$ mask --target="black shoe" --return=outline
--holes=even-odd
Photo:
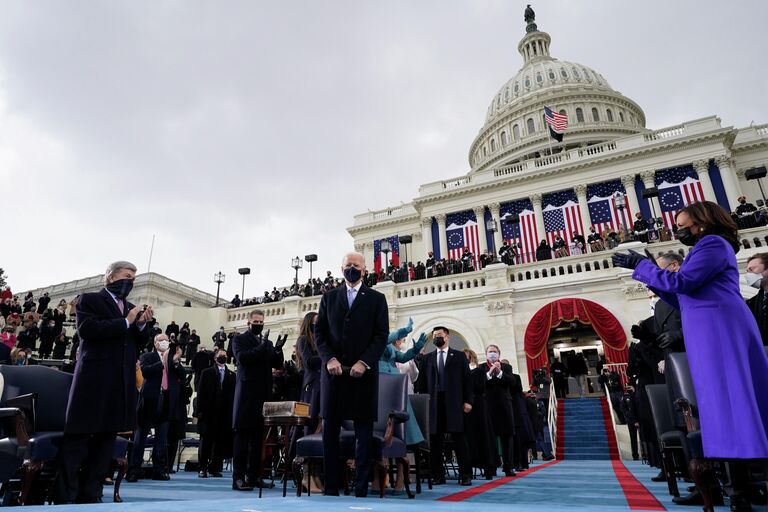
[[[446,484],[446,481],[444,477],[433,477],[432,482],[433,485],[442,485]]]
[[[356,488],[354,493],[356,498],[366,498],[368,495],[368,489],[366,485],[364,488],[358,489]]]
[[[199,471],[198,476],[200,478],[208,478],[208,473],[205,471]]]
[[[232,488],[233,490],[240,491],[252,491],[253,487],[247,484],[246,483],[245,481],[241,479],[236,479],[238,480],[233,481]]]
[[[134,483],[138,481],[139,477],[138,473],[134,472],[130,472],[126,477],[126,482]]]
[[[512,470],[508,470],[504,472],[506,477],[512,477],[516,476],[516,472]]]
[[[549,455],[547,455],[542,458],[543,461],[550,461],[555,459],[555,457],[551,454]]]
[[[465,477],[467,476],[460,478],[460,485],[463,486],[470,486],[472,485],[472,481],[470,477]]]
[[[326,489],[323,491],[323,495],[326,496],[339,496],[339,491],[336,489]]]
[[[640,460],[639,455],[633,455],[632,458],[635,462],[636,461]]]
[[[209,471],[209,473],[208,473],[210,477],[219,478],[223,477],[223,475],[221,472],[217,471]]]
[[[660,473],[656,476],[651,478],[652,481],[655,482],[663,482],[667,481],[667,479],[663,472],[658,472]]]
[[[733,512],[751,512],[752,508],[749,500],[743,495],[739,494],[730,496],[730,510]]]
[[[694,506],[699,505],[703,505],[704,501],[702,496],[698,490],[694,490],[694,491],[684,496],[677,497],[673,498],[673,503],[680,505],[689,505]]]
[[[170,478],[169,474],[165,473],[156,473],[152,475],[152,480],[161,481],[166,481],[170,480]]]

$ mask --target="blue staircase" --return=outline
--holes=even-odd
[[[611,448],[605,426],[603,408],[600,398],[584,398],[582,399],[568,399],[562,400],[563,404],[563,434],[561,438],[562,446],[558,446],[558,451],[564,459],[573,460],[611,460]]]

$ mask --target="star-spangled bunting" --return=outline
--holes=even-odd
[[[479,269],[480,244],[478,224],[473,210],[467,210],[465,211],[448,214],[446,220],[446,235],[449,259],[460,260],[466,246],[468,246],[474,257],[474,265],[475,269]],[[483,230],[483,236],[485,236],[485,230]]]
[[[583,236],[584,234],[577,197],[573,190],[567,190],[543,195],[542,199],[544,223],[548,243],[552,245],[557,235],[562,237],[565,241],[568,249],[573,238],[573,233],[576,232]]]
[[[376,273],[379,273],[381,269],[386,269],[386,260],[388,259],[389,263],[395,267],[399,266],[399,238],[397,234],[386,238],[390,241],[391,247],[391,251],[388,255],[382,252],[381,251],[381,239],[377,240],[374,240],[374,269]]]
[[[535,252],[538,245],[538,237],[534,211],[532,203],[529,199],[522,199],[506,203],[502,203],[500,209],[502,237],[515,247],[518,255],[515,263],[529,263],[535,261]],[[520,222],[511,224],[507,223],[505,217],[511,215],[519,215]]]
[[[630,205],[628,198],[626,202],[626,208],[619,210],[616,206],[616,202],[613,196],[615,192],[627,193],[620,180],[616,180],[587,186],[587,194],[589,214],[592,225],[595,226],[597,233],[602,233],[606,228],[619,231],[623,225],[629,229],[633,228],[631,209],[638,205]]]
[[[685,166],[661,170],[656,172],[655,183],[659,191],[659,200],[665,225],[671,230],[675,222],[675,216],[679,210],[691,203],[704,200],[703,188],[693,167],[689,165]]]

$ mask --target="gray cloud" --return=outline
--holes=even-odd
[[[522,66],[516,44],[524,33],[523,2],[385,2],[94,2],[5,2],[0,20],[0,179],[3,185],[6,224],[17,234],[5,238],[2,263],[17,291],[101,272],[108,260],[128,258],[145,268],[152,234],[158,234],[152,270],[213,292],[212,274],[221,269],[229,276],[222,293],[228,297],[240,289],[237,267],[253,267],[246,291],[249,296],[291,280],[290,257],[316,251],[321,257],[315,272],[338,268],[338,259],[353,243],[345,231],[355,214],[412,199],[420,184],[468,172],[467,149],[482,124],[490,98]],[[768,122],[768,105],[764,99],[766,38],[762,24],[768,12],[765,2],[578,2],[562,0],[534,3],[540,28],[552,34],[552,56],[592,67],[645,109],[649,127],[661,127],[712,114],[721,115],[724,126]]]

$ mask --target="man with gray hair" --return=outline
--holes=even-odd
[[[151,306],[135,306],[126,300],[132,288],[137,268],[126,260],[110,264],[105,273],[105,287],[99,292],[81,294],[76,306],[76,325],[80,340],[80,355],[76,364],[67,408],[63,440],[59,450],[59,470],[55,495],[55,503],[94,503],[100,501],[102,479],[107,474],[112,456],[116,433],[134,430],[136,423],[136,368],[137,348],[145,344],[143,332],[146,322],[153,317]]]

